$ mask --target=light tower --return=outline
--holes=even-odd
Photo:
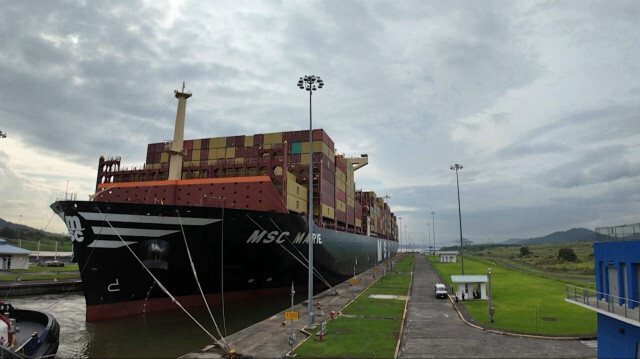
[[[323,81],[319,76],[311,75],[307,75],[300,78],[297,84],[299,88],[309,92],[309,168],[308,191],[308,241],[309,245],[308,252],[308,326],[313,325],[313,240],[313,157],[313,138],[312,133],[313,129],[312,122],[312,93],[318,89],[321,89],[324,85]]]
[[[456,174],[457,192],[459,212],[459,221],[460,239],[460,243],[461,265],[461,274],[464,275],[464,266],[463,243],[462,231],[461,220],[460,197],[459,189],[458,172],[459,170],[464,169],[462,165],[456,163],[456,164],[450,166],[450,170],[455,170]]]

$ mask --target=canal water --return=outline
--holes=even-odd
[[[181,310],[142,315],[91,323],[85,322],[85,301],[81,291],[64,294],[8,298],[7,300],[16,308],[41,310],[51,313],[58,321],[61,327],[59,348],[56,358],[176,358],[187,353],[196,351],[212,343],[211,338],[190,318]],[[224,320],[220,306],[211,309],[223,335],[229,335],[277,313],[289,307],[291,302],[290,296],[259,300],[249,299],[225,303]],[[215,327],[206,307],[187,309],[208,331],[218,337]]]

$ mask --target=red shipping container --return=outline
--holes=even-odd
[[[209,152],[209,150],[207,149],[201,149],[200,152],[200,161],[204,161],[208,160]]]
[[[193,147],[193,140],[187,140],[183,142],[183,148],[186,150],[191,150]]]
[[[264,134],[254,134],[254,146],[260,146],[264,144]]]
[[[346,202],[346,196],[345,192],[339,189],[337,189],[335,190],[336,196],[336,198],[341,201]]]
[[[206,139],[201,139],[201,149],[207,149],[209,148],[209,144],[210,140],[209,138],[204,138]]]
[[[333,208],[335,207],[335,198],[333,193],[331,193],[323,191],[322,193],[321,191],[321,203],[322,203]]]

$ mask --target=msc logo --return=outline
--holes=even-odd
[[[65,221],[72,241],[82,242],[84,239],[83,232],[81,232],[85,229],[81,227],[81,222],[77,216],[65,216]]]

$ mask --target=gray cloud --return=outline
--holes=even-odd
[[[637,32],[640,10],[634,1],[600,2],[473,2],[374,1],[281,3],[257,1],[229,4],[153,2],[106,3],[70,1],[60,3],[16,2],[5,4],[0,19],[4,42],[0,43],[0,130],[19,140],[24,149],[3,147],[9,142],[0,139],[5,188],[11,188],[16,202],[26,203],[27,192],[16,184],[24,177],[52,186],[40,195],[46,203],[70,176],[78,189],[92,188],[95,163],[100,155],[121,155],[126,162],[137,166],[145,160],[146,144],[170,138],[175,114],[173,91],[185,81],[194,94],[187,107],[187,137],[208,137],[307,129],[309,96],[294,85],[300,75],[315,74],[322,76],[327,86],[313,96],[314,127],[323,127],[347,155],[369,154],[370,164],[357,172],[357,187],[389,195],[413,238],[423,236],[430,210],[436,212],[436,227],[444,241],[457,238],[457,208],[455,174],[448,168],[453,162],[465,165],[460,175],[464,234],[473,240],[536,236],[573,227],[629,223],[640,208],[637,195],[640,102],[637,77],[640,61]],[[26,149],[51,157],[44,163],[27,167]],[[48,218],[46,204],[29,210]],[[66,161],[64,168],[50,168],[53,159]],[[0,210],[2,218],[16,213],[16,207]],[[82,166],[76,173],[67,173],[70,165]]]

